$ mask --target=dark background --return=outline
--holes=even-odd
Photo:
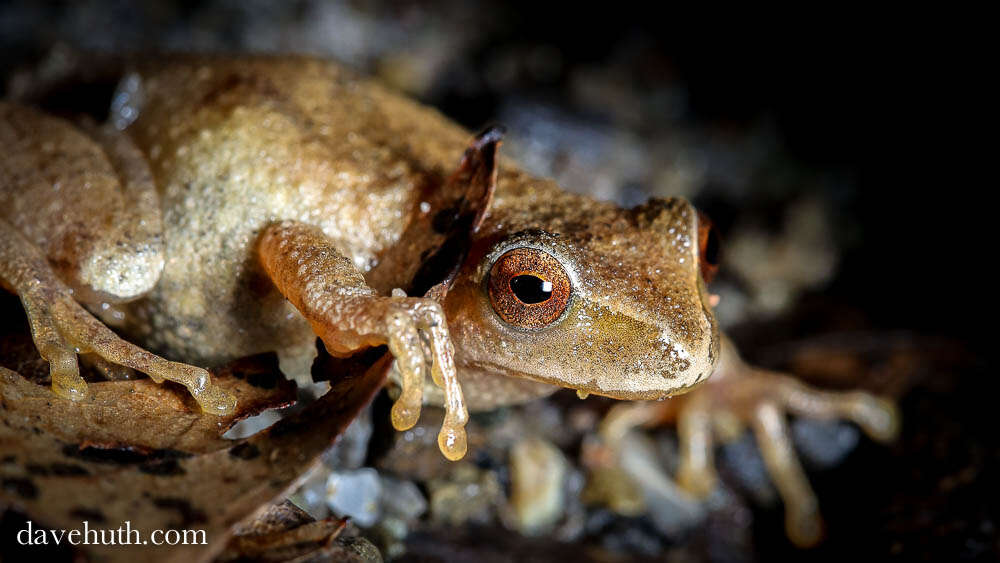
[[[969,289],[986,262],[980,222],[990,218],[979,202],[988,184],[972,175],[977,153],[966,130],[975,131],[981,118],[974,107],[989,66],[977,64],[986,39],[973,14],[847,11],[790,14],[785,11],[713,14],[657,9],[644,3],[620,2],[599,9],[531,2],[348,2],[354,20],[317,23],[313,18],[327,2],[125,2],[88,0],[81,2],[0,1],[0,66],[7,74],[42,58],[55,44],[106,52],[144,52],[161,50],[307,52],[332,55],[366,71],[377,70],[381,58],[409,48],[411,38],[459,36],[430,77],[431,85],[414,93],[472,129],[496,119],[506,99],[542,100],[563,110],[594,114],[594,107],[574,108],[570,78],[578,67],[619,68],[638,90],[668,85],[683,90],[684,103],[669,118],[649,114],[638,128],[726,128],[738,135],[765,119],[779,140],[782,156],[800,166],[848,179],[828,188],[837,204],[835,222],[847,254],[828,293],[862,307],[880,326],[917,328],[974,338],[982,337],[980,307]],[[498,58],[528,58],[539,45],[559,56],[555,68],[533,73],[528,63],[502,82],[490,81]],[[753,192],[719,202],[710,188],[701,203],[716,203],[722,227],[736,212],[726,208],[754,200]],[[323,24],[330,23],[329,38],[359,20],[381,22],[357,32],[358,44],[345,49],[352,36],[324,42]],[[308,39],[295,36],[303,27],[313,31]],[[744,191],[768,189],[750,181]],[[824,189],[803,183],[798,190]]]
[[[492,121],[533,115],[540,106],[572,124],[536,142],[613,148],[618,134],[628,134],[640,165],[656,170],[654,144],[695,148],[708,168],[687,194],[716,221],[726,239],[748,221],[776,233],[789,202],[812,192],[823,202],[837,263],[830,276],[796,287],[790,303],[756,319],[751,307],[728,325],[752,359],[755,345],[848,330],[877,335],[907,335],[925,373],[902,398],[905,435],[891,451],[867,443],[837,470],[811,475],[830,526],[830,540],[809,555],[826,561],[865,554],[902,559],[994,559],[998,554],[995,474],[1000,458],[986,350],[992,343],[991,209],[986,195],[996,182],[973,172],[995,140],[980,145],[972,131],[990,132],[979,106],[981,77],[996,73],[996,62],[979,62],[987,40],[972,14],[819,10],[811,12],[689,13],[628,2],[556,6],[538,2],[352,2],[90,2],[0,2],[0,79],[37,64],[57,45],[104,52],[144,52],[161,50],[307,52],[336,57],[407,90],[472,129]],[[772,509],[755,520],[754,541],[759,559],[800,555],[784,542],[779,513]],[[665,195],[649,174],[633,177],[627,167],[611,167],[615,198],[630,204],[648,194]],[[753,293],[752,283],[724,266],[722,277],[736,295]],[[588,83],[603,95],[580,94],[580,72],[606,76]],[[531,148],[532,132],[515,127],[511,135]],[[943,485],[953,475],[967,475],[955,485]]]

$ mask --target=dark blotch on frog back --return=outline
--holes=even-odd
[[[34,499],[38,497],[38,489],[32,480],[25,478],[12,478],[4,478],[0,484],[4,490],[25,499]]]
[[[194,507],[188,500],[175,497],[157,497],[152,499],[152,503],[158,508],[166,510],[176,510],[179,514],[182,522],[169,524],[168,527],[178,529],[191,527],[192,524],[197,524],[207,522],[207,515],[201,510]]]
[[[96,523],[103,523],[107,522],[107,518],[100,509],[95,509],[80,506],[72,508],[69,512],[69,515],[75,519],[82,521],[86,521]]]
[[[193,455],[183,451],[167,449],[151,450],[129,447],[118,447],[106,448],[68,444],[63,449],[63,454],[70,457],[90,462],[122,465],[145,464],[157,463],[166,460],[172,460],[185,459]]]

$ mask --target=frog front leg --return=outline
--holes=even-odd
[[[81,301],[92,304],[122,302],[137,298],[156,284],[163,266],[161,223],[156,191],[146,160],[126,136],[110,127],[73,124],[26,107],[0,102],[0,144],[5,147],[0,159],[0,285],[18,295],[26,311],[33,339],[41,356],[49,362],[53,391],[63,397],[78,400],[86,396],[86,385],[79,372],[77,354],[96,354],[103,362],[144,372],[156,381],[171,380],[186,386],[205,412],[226,415],[235,409],[235,398],[212,384],[207,370],[161,358],[123,340],[81,306]]]
[[[344,357],[362,348],[386,344],[395,358],[395,366],[401,377],[401,393],[392,408],[392,423],[397,430],[407,430],[416,423],[421,410],[424,380],[428,374],[444,390],[446,415],[438,439],[439,448],[448,459],[457,460],[464,456],[467,448],[465,426],[468,414],[454,365],[454,352],[442,308],[436,300],[421,297],[381,296],[366,284],[365,279],[352,263],[318,227],[292,221],[271,224],[263,231],[258,248],[261,263],[279,291],[294,305],[310,324],[331,355]]]

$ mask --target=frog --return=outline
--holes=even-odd
[[[713,489],[711,421],[726,418],[753,427],[786,506],[789,533],[806,543],[816,536],[819,517],[809,486],[790,446],[784,413],[853,419],[875,439],[890,440],[899,424],[891,402],[862,392],[832,393],[807,387],[790,377],[747,366],[718,327],[708,286],[718,265],[718,236],[709,219],[683,198],[654,198],[630,209],[564,190],[551,180],[534,176],[499,154],[503,130],[494,126],[475,136],[438,112],[332,61],[306,56],[175,55],[123,61],[108,123],[52,114],[24,100],[0,101],[0,285],[20,297],[38,353],[49,363],[52,393],[74,400],[89,400],[79,362],[92,362],[111,378],[132,371],[184,386],[204,412],[223,415],[235,409],[235,398],[214,384],[206,368],[242,356],[273,350],[287,371],[308,373],[318,342],[336,358],[384,345],[394,359],[391,378],[398,392],[389,415],[397,431],[414,427],[425,404],[445,408],[437,446],[450,461],[465,457],[468,414],[546,397],[561,388],[628,401],[612,411],[601,430],[605,436],[676,413],[682,447],[680,484],[702,497]]]

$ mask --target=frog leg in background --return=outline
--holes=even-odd
[[[157,383],[168,380],[185,385],[205,412],[222,415],[230,413],[235,409],[235,399],[226,392],[211,384],[209,373],[204,369],[164,359],[123,340],[87,311],[74,298],[70,288],[57,277],[39,250],[5,221],[0,218],[0,282],[19,296],[26,312],[35,345],[43,359],[49,362],[53,392],[63,397],[75,400],[85,398],[87,385],[80,376],[77,355],[83,353],[94,354],[113,364],[128,367],[147,374]]]
[[[898,410],[892,402],[863,391],[837,392],[822,391],[805,384],[791,376],[750,366],[742,361],[729,337],[723,337],[722,356],[715,372],[706,382],[688,394],[660,402],[621,403],[611,409],[599,428],[600,442],[612,448],[629,429],[676,420],[680,446],[680,459],[676,480],[681,487],[697,497],[707,496],[715,488],[717,481],[713,452],[716,439],[726,440],[735,439],[748,427],[753,431],[767,469],[785,505],[786,531],[792,542],[805,548],[821,540],[823,527],[816,497],[795,454],[785,415],[787,413],[815,419],[846,419],[855,423],[871,438],[880,442],[892,441],[898,433],[900,421]]]
[[[84,124],[81,129],[66,121],[0,101],[0,142],[7,154],[0,164],[11,164],[10,168],[0,167],[0,284],[18,295],[27,314],[34,342],[41,356],[49,363],[54,393],[74,400],[86,396],[86,384],[80,375],[77,354],[93,354],[106,363],[142,371],[156,381],[171,380],[186,386],[205,412],[223,415],[235,410],[235,398],[211,384],[207,370],[163,359],[121,339],[80,305],[80,301],[91,303],[122,302],[137,298],[156,284],[163,266],[160,213],[155,188],[146,161],[127,136],[111,128]]]
[[[262,264],[277,288],[309,322],[332,356],[346,357],[363,348],[387,344],[395,359],[395,369],[399,370],[402,390],[392,409],[392,423],[397,430],[407,430],[416,423],[421,410],[424,380],[428,374],[444,389],[446,416],[437,441],[442,452],[450,460],[462,459],[467,449],[465,429],[468,414],[455,369],[453,345],[448,332],[444,313],[439,303],[430,297],[379,296],[353,264],[319,228],[294,221],[285,221],[270,225],[263,232],[258,248]]]

